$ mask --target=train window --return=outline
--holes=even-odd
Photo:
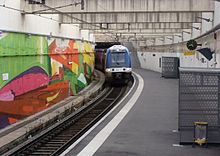
[[[111,53],[123,52],[123,53],[127,51],[124,49],[113,49],[112,48]]]
[[[115,53],[111,53],[112,59],[112,66],[120,66],[125,65],[125,53],[121,52],[113,52]]]

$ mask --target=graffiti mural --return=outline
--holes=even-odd
[[[92,81],[94,69],[94,51],[93,46],[90,42],[85,42],[68,39],[52,38],[27,34],[13,33],[3,33],[0,37],[0,105],[0,128],[3,128],[33,114],[43,110],[72,95],[75,95],[85,87]]]

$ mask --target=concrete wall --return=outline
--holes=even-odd
[[[97,11],[104,10],[102,9],[115,10],[146,10],[146,9],[150,11],[165,11],[169,10],[176,11],[182,10],[186,11],[191,10],[208,10],[213,7],[211,3],[209,1],[211,0],[169,0],[169,3],[165,2],[167,1],[155,0],[85,0],[86,6],[86,10],[91,11],[89,10],[97,9]]]
[[[180,66],[183,67],[194,67],[215,68],[220,68],[220,31],[219,29],[215,31],[215,32],[217,36],[217,39],[214,38],[214,32],[211,33],[205,36],[201,37],[196,40],[197,42],[202,44],[202,47],[197,47],[200,48],[210,48],[211,50],[216,52],[213,54],[213,58],[210,61],[205,58],[202,54],[197,51],[192,51],[194,52],[190,54],[184,53],[189,51],[186,47],[186,42],[179,43],[177,44],[165,45],[150,47],[146,48],[148,49],[143,49],[138,52],[138,59],[139,57],[141,63],[141,67],[144,68],[156,71],[161,72],[161,67],[159,67],[159,60],[162,56],[179,57],[180,59]],[[220,29],[220,24],[219,27]]]
[[[215,2],[215,12],[214,21],[214,25],[216,25],[220,23],[220,2]]]
[[[141,68],[152,70],[157,72],[161,72],[162,69],[159,62],[161,57],[179,57],[180,59],[180,66],[183,67],[194,67],[213,68],[214,66],[214,60],[210,61],[209,61],[197,51],[195,55],[187,56],[185,56],[184,53],[175,53],[163,52],[159,53],[155,52],[138,52],[138,57],[140,61],[141,65]],[[220,68],[220,54],[217,54],[216,59],[217,57],[217,63],[216,68]]]
[[[202,34],[210,30],[210,28],[211,30],[214,25],[214,18],[212,13],[202,13],[202,18],[209,19],[212,21],[208,22],[206,20],[202,20],[202,24],[201,31]]]
[[[181,58],[180,59],[180,66],[183,67],[193,67],[216,68],[220,68],[220,31],[219,29],[215,31],[217,35],[217,39],[218,40],[214,39],[214,32],[211,33],[205,36],[198,38],[197,41],[199,43],[203,46],[198,48],[206,48],[206,47],[211,49],[211,51],[216,51],[213,55],[213,57],[210,61],[205,58],[202,54],[197,51],[195,51],[190,55],[186,55],[185,51],[186,52],[189,51],[186,47],[186,42],[177,43],[179,42],[180,42],[182,38],[181,37],[182,35],[184,41],[186,41],[190,39],[191,38],[195,38],[203,34],[209,30],[214,26],[220,24],[220,6],[220,2],[215,2],[215,13],[213,18],[213,15],[209,13],[203,13],[203,18],[208,18],[212,19],[214,18],[214,23],[210,22],[202,21],[202,23],[194,23],[193,26],[195,27],[199,27],[200,29],[201,30],[197,30],[193,28],[190,30],[184,30],[192,33],[189,34],[185,33],[180,34],[176,34],[176,36],[174,36],[174,43],[176,43],[177,44],[168,44],[172,41],[167,39],[167,37],[171,38],[170,36],[166,36],[164,37],[165,41],[164,43],[163,38],[161,38],[156,40],[156,46],[150,47],[146,49],[140,49],[138,53],[138,57],[140,61],[142,69],[143,68],[144,68],[159,72],[161,72],[161,67],[159,67],[159,59],[164,56],[177,57]],[[218,26],[220,29],[220,25]],[[164,45],[161,44],[166,44]]]
[[[81,30],[81,38],[84,40],[89,40],[90,38],[89,30]]]
[[[18,120],[20,120],[45,109],[72,95],[76,95],[80,91],[90,84],[93,78],[94,68],[94,48],[91,42],[69,39],[49,37],[24,33],[2,32],[0,34],[0,97],[0,129],[14,123]]]
[[[5,127],[31,115],[48,108],[71,95],[75,95],[84,88],[92,81],[94,69],[94,45],[86,40],[94,41],[94,36],[87,31],[89,30],[81,32],[78,25],[59,25],[59,15],[42,15],[45,17],[41,17],[36,15],[22,15],[21,12],[14,9],[20,9],[21,4],[20,0],[0,0],[0,82],[0,129]],[[82,36],[85,40],[80,40]]]
[[[7,8],[5,8],[8,7],[16,9],[22,10],[25,8],[21,8],[21,0],[0,0],[0,5],[4,5],[7,6],[5,7],[0,6],[0,30],[7,30],[12,31],[25,32],[39,34],[49,35],[51,34],[55,36],[66,37],[78,39],[81,39],[81,33],[79,29],[79,25],[77,25],[59,24],[59,16],[57,15],[41,15],[41,17],[37,15],[22,15],[19,11]],[[87,35],[88,37],[89,33],[87,30]]]

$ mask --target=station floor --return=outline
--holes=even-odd
[[[139,79],[136,84],[133,91],[129,94],[127,99],[123,102],[108,116],[96,127],[77,144],[74,145],[62,154],[63,155],[71,156],[75,155],[82,156],[87,156],[91,155],[100,156],[220,156],[220,147],[210,145],[206,148],[197,146],[193,149],[191,145],[178,146],[179,140],[178,131],[176,133],[178,117],[178,79],[165,79],[158,73],[142,69],[136,69],[135,72],[141,76],[143,80],[143,82]],[[138,98],[134,105],[132,105],[130,111],[123,110],[133,98]],[[121,117],[124,112],[124,117],[119,124],[114,124],[114,121]],[[140,91],[140,97],[135,93]],[[110,122],[113,122],[110,126],[108,127]],[[117,116],[120,112],[122,115]],[[112,128],[112,132],[108,130]],[[143,88],[139,89],[141,85]]]

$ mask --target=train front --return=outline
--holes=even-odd
[[[129,79],[130,81],[132,71],[131,64],[131,60],[129,52],[127,48],[121,45],[115,45],[109,48],[108,49],[106,55],[106,65],[105,72],[107,81],[114,82],[128,82]]]

